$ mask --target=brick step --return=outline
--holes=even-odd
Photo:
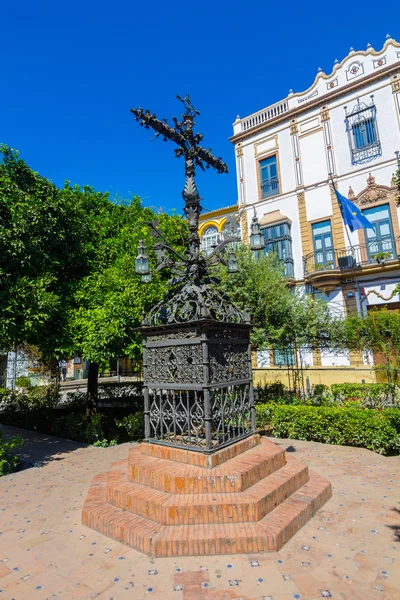
[[[224,463],[238,455],[260,444],[260,436],[257,434],[248,435],[248,437],[210,454],[206,454],[199,452],[162,444],[147,443],[147,442],[141,444],[140,449],[142,453],[156,458],[160,458],[177,462],[180,464],[187,464],[200,466],[206,468],[213,468]]]
[[[189,524],[250,522],[258,521],[271,511],[308,481],[308,467],[292,457],[288,457],[288,463],[277,471],[259,481],[243,492],[188,494],[171,494],[132,482],[125,470],[112,470],[109,474],[106,489],[107,502],[119,508],[167,525]],[[225,463],[226,470],[229,463]]]
[[[107,474],[95,478],[89,491],[83,510],[82,523],[105,535],[143,552],[155,557],[228,554],[278,551],[315,513],[331,496],[331,487],[329,482],[311,471],[309,481],[259,522],[248,522],[223,524],[161,525],[151,520],[113,506],[106,502],[106,488]]]
[[[187,494],[233,492],[240,492],[245,490],[285,465],[286,461],[284,450],[266,438],[262,438],[261,443],[228,460],[221,465],[210,469],[195,465],[178,463],[171,460],[153,457],[143,453],[144,444],[130,450],[128,472],[133,482],[159,490],[176,494]]]

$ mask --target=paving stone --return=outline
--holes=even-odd
[[[80,522],[80,512],[93,475],[110,469],[111,464],[126,459],[130,449],[137,446],[128,444],[105,449],[89,447],[59,450],[59,445],[47,447],[44,465],[0,478],[0,591],[0,598],[23,600],[53,598],[46,588],[35,590],[22,578],[30,575],[39,581],[41,573],[46,574],[46,580],[57,589],[56,599],[75,600],[97,598],[104,600],[125,598],[160,600],[175,598],[182,600],[260,600],[266,598],[276,600],[291,600],[298,593],[302,600],[316,600],[323,597],[319,591],[329,591],[333,600],[400,600],[400,546],[398,536],[400,523],[398,499],[400,495],[400,457],[381,457],[368,450],[289,440],[273,440],[284,449],[292,444],[297,450],[290,455],[297,457],[314,472],[330,480],[334,489],[332,498],[280,551],[267,554],[252,552],[246,555],[165,558],[153,559],[84,527]],[[174,579],[180,572],[189,580],[196,572],[202,572],[205,578],[196,575],[193,583],[182,584]],[[228,579],[241,581],[239,586],[229,586]],[[173,591],[174,585],[183,585],[185,590]],[[282,574],[291,574],[291,580],[283,581]],[[259,561],[260,567],[251,567],[250,561]],[[209,582],[210,588],[201,588],[201,582]],[[158,571],[157,575],[148,576],[149,569]],[[47,435],[39,442],[45,447]],[[309,551],[302,550],[301,546],[309,546]],[[342,579],[348,573],[350,580]],[[153,586],[152,593],[145,591]]]

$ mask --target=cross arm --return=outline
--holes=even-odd
[[[198,158],[204,162],[208,165],[216,169],[218,173],[228,173],[228,169],[227,164],[223,162],[221,158],[216,157],[208,150],[198,146],[197,153]]]
[[[131,107],[130,111],[135,115],[135,119],[139,122],[141,126],[145,126],[147,128],[151,127],[156,133],[156,135],[162,135],[165,140],[169,139],[175,142],[179,147],[185,147],[186,143],[185,137],[164,121],[159,120],[155,115],[150,113],[150,111],[139,108],[135,109]]]

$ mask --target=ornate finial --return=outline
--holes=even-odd
[[[293,94],[293,90],[291,88],[289,91],[289,95],[292,95]]]
[[[367,178],[367,182],[368,186],[371,186],[375,184],[375,177],[373,177],[371,173],[369,173],[369,177]]]
[[[236,122],[237,122],[241,120],[239,113],[236,117],[235,123]]]
[[[181,96],[177,95],[176,94],[176,98],[184,104],[185,110],[185,114],[186,114],[193,117],[197,115],[200,115],[200,112],[196,109],[194,107],[191,102],[189,94],[185,94],[187,95],[183,98]]]
[[[367,45],[367,50],[372,49],[372,46],[369,42]]]
[[[334,62],[334,66],[335,65],[339,64],[339,62],[337,58],[336,58]]]
[[[355,194],[350,184],[348,192],[348,198],[354,198],[355,196]]]
[[[355,52],[355,51],[353,47],[350,47],[350,51],[348,52],[353,53]]]
[[[320,66],[318,69],[318,73],[322,73],[322,70]]]
[[[387,32],[385,40],[386,39],[387,40],[392,39],[391,35],[388,33]]]

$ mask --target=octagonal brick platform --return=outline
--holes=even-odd
[[[105,535],[151,556],[160,557],[264,552],[277,551],[308,521],[331,496],[331,485],[327,480],[312,472],[302,463],[274,443],[257,435],[252,436],[211,455],[153,444],[143,443],[131,449],[127,459],[114,463],[109,472],[94,477],[83,508],[82,520],[83,524]]]

